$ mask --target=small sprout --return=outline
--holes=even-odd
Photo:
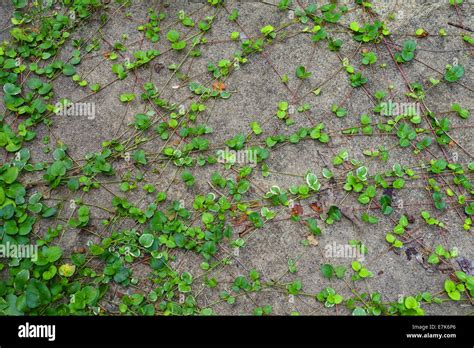
[[[193,186],[195,182],[195,179],[193,175],[188,171],[184,171],[182,175],[182,179],[188,187]]]
[[[238,10],[234,9],[230,12],[232,13],[228,16],[228,18],[230,21],[235,21],[237,20],[239,15]]]
[[[466,218],[464,222],[463,227],[465,231],[469,231],[471,229],[472,225],[472,219],[470,218]]]
[[[337,117],[341,118],[347,115],[347,113],[346,109],[343,108],[338,106],[339,105],[334,104],[332,107],[332,111]]]
[[[309,78],[312,74],[311,72],[307,72],[304,66],[298,66],[296,69],[296,76],[301,79],[305,79]]]
[[[131,93],[123,93],[125,94],[121,94],[119,98],[122,103],[127,103],[133,101],[135,98],[135,94]]]
[[[328,43],[328,49],[331,51],[336,52],[340,50],[342,46],[343,43],[342,40],[338,39],[334,40],[331,38],[329,38]]]
[[[474,37],[471,37],[467,35],[463,35],[463,40],[471,45],[474,45]]]
[[[430,216],[429,212],[425,211],[423,211],[422,210],[421,215],[426,223],[429,225],[434,225],[438,226],[442,228],[446,228],[445,227],[444,223]]]
[[[458,6],[462,5],[463,1],[464,0],[449,0],[449,4],[452,6]]]
[[[293,0],[280,0],[278,4],[278,9],[282,11],[288,9],[288,8],[290,5],[292,1]]]
[[[376,63],[377,59],[377,55],[373,52],[368,52],[366,53],[362,53],[363,58],[362,59],[362,63],[365,65],[372,65]]]
[[[333,288],[327,287],[316,295],[317,300],[321,302],[324,302],[325,306],[329,308],[342,303],[344,299],[341,295],[336,293],[336,292]]]
[[[258,135],[262,133],[262,130],[260,124],[257,122],[255,121],[250,123],[250,126],[255,135]]]
[[[356,72],[358,73],[351,74],[349,78],[350,82],[352,87],[356,88],[362,86],[368,82],[368,78],[364,77],[361,72]]]
[[[452,280],[448,279],[446,279],[444,284],[444,288],[450,299],[454,301],[459,301],[461,298],[461,291],[464,291],[465,289],[464,285],[462,283],[456,285]]]
[[[453,66],[449,65],[447,65],[444,77],[446,81],[451,83],[454,82],[458,81],[464,74],[464,68],[460,65]]]
[[[180,35],[178,31],[174,30],[170,30],[167,34],[167,38],[170,43],[172,44],[172,48],[178,51],[183,49],[187,46],[186,41],[182,40],[180,40]]]
[[[412,40],[408,40],[403,43],[403,48],[401,53],[395,53],[395,58],[398,63],[405,63],[410,61],[413,60],[415,51],[416,49],[416,42]]]
[[[96,84],[90,85],[90,89],[94,92],[98,92],[100,90],[100,86],[97,82]]]
[[[358,22],[351,22],[349,26],[349,27],[352,31],[357,32],[360,30],[360,26]]]
[[[429,34],[426,30],[422,28],[418,28],[415,32],[415,35],[420,38],[423,38],[429,35]]]
[[[440,82],[440,80],[438,79],[436,79],[432,77],[431,76],[429,80],[433,87],[434,86],[435,86],[439,84]]]
[[[451,110],[457,113],[459,117],[465,119],[469,118],[470,114],[469,110],[465,109],[462,108],[459,104],[455,103],[451,105]]]
[[[368,270],[367,268],[363,267],[361,263],[358,261],[353,261],[351,265],[353,270],[356,273],[352,276],[352,280],[355,281],[367,278],[373,277],[373,273]]]
[[[276,37],[276,34],[274,30],[274,27],[270,25],[267,25],[262,28],[261,29],[261,33],[267,38],[272,39]]]

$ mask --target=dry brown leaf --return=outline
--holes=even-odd
[[[316,246],[320,243],[319,242],[314,235],[313,236],[312,234],[308,236],[307,239],[310,245],[315,246]]]
[[[244,222],[248,220],[246,214],[241,214],[239,217],[235,218],[234,218],[232,222],[234,226],[239,226],[243,224]]]
[[[291,210],[291,214],[294,216],[298,216],[303,214],[303,207],[299,204],[295,204]]]
[[[322,213],[323,211],[322,207],[316,202],[314,202],[309,205],[312,210],[318,213]]]
[[[213,91],[214,90],[221,92],[224,90],[225,90],[225,84],[217,80],[212,84]]]

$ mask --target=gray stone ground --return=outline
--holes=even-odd
[[[249,133],[249,122],[259,121],[264,131],[260,138],[279,133],[288,134],[303,126],[324,122],[330,131],[359,124],[359,115],[370,110],[371,102],[362,89],[352,89],[348,83],[346,72],[339,72],[323,86],[319,97],[309,92],[340,68],[339,58],[322,43],[314,45],[307,35],[298,35],[266,48],[264,54],[255,55],[226,81],[226,88],[234,92],[229,100],[208,101],[207,124],[215,130],[208,138],[212,144],[220,144],[239,132]],[[404,248],[398,254],[388,250],[384,234],[394,227],[393,221],[374,210],[373,214],[382,219],[378,225],[361,224],[359,230],[346,218],[331,226],[319,223],[323,231],[316,246],[303,246],[300,242],[309,236],[308,228],[299,223],[290,221],[272,222],[246,236],[246,244],[232,264],[215,274],[220,283],[217,289],[203,291],[198,298],[201,307],[218,300],[218,291],[230,288],[233,278],[254,268],[261,272],[264,280],[279,278],[285,282],[301,279],[305,293],[315,293],[327,286],[333,286],[341,295],[350,296],[350,290],[342,280],[324,280],[319,269],[322,263],[351,266],[352,258],[329,258],[324,255],[325,246],[334,243],[345,245],[352,239],[361,240],[369,250],[364,263],[374,274],[374,278],[353,284],[360,292],[379,291],[385,301],[394,301],[401,295],[411,295],[425,291],[439,293],[448,274],[432,267],[424,268],[414,257],[409,261]],[[474,106],[473,89],[473,52],[467,50],[459,35],[463,31],[446,23],[459,21],[457,14],[447,1],[373,1],[382,17],[395,12],[395,20],[387,21],[395,42],[400,44],[421,26],[432,35],[418,40],[417,59],[440,71],[456,60],[467,69],[462,81],[471,91],[457,84],[441,83],[427,91],[426,104],[435,112],[445,112],[454,101],[471,110]],[[428,154],[413,155],[411,149],[396,147],[396,136],[334,136],[328,146],[309,141],[273,150],[267,163],[272,173],[266,179],[257,173],[252,175],[251,197],[259,197],[273,185],[284,187],[302,183],[302,178],[282,174],[287,172],[303,176],[308,169],[320,175],[325,162],[330,163],[333,155],[342,149],[347,149],[351,158],[360,160],[374,173],[389,170],[394,163],[413,166],[430,159]],[[83,159],[86,153],[100,151],[102,142],[124,132],[132,134],[128,125],[136,114],[151,107],[137,99],[127,106],[119,102],[118,95],[127,92],[141,93],[140,85],[151,80],[160,89],[172,74],[165,68],[156,74],[153,64],[85,99],[96,104],[97,117],[93,120],[77,117],[56,117],[50,130],[41,125],[36,142],[30,145],[33,161],[51,160],[42,150],[41,138],[49,134],[69,146],[69,154],[76,160]],[[96,31],[100,24],[97,20],[73,35],[77,37],[93,35],[99,39],[101,48],[85,57],[78,69],[80,74],[87,74],[88,84],[99,83],[103,85],[115,78],[110,63],[102,55],[110,50],[108,43],[120,41],[123,34],[127,34],[126,49],[119,61],[132,56],[133,51],[152,47],[165,52],[169,43],[163,38],[155,45],[144,39],[136,27],[147,19],[147,7],[160,8],[162,2],[134,0],[131,7],[117,11],[102,30]],[[444,214],[434,211],[424,180],[417,180],[396,194],[405,203],[402,212],[416,217],[412,229],[425,246],[432,248],[441,243],[449,247],[457,247],[461,256],[473,261],[474,253],[472,233],[464,231],[456,212],[451,209]],[[234,305],[220,304],[214,307],[217,314],[249,314],[257,306],[272,305],[274,314],[287,314],[295,310],[303,314],[333,315],[350,313],[344,308],[327,309],[314,299],[297,297],[292,304],[286,294],[272,291],[240,297]],[[221,11],[212,29],[206,36],[209,41],[226,41],[202,46],[202,56],[185,63],[182,70],[203,83],[210,75],[205,75],[207,64],[232,56],[239,44],[227,40],[232,31],[243,31],[238,25],[227,20],[228,13]],[[234,176],[233,172],[217,167],[191,168],[197,183],[192,189],[186,188],[180,179],[174,179],[177,167],[170,165],[162,172],[159,166],[150,166],[145,179],[164,191],[171,182],[170,197],[184,200],[189,207],[195,194],[211,192],[208,182],[211,173],[217,169],[229,176]],[[367,89],[372,94],[393,84],[393,100],[405,102],[406,87],[384,44],[376,46],[378,63],[369,68],[360,65],[360,54],[350,61],[370,78]],[[259,35],[260,28],[268,24],[277,27],[288,20],[288,14],[269,4],[250,1],[227,1],[226,9],[239,9],[238,22],[249,36]],[[280,100],[291,100],[294,92],[313,107],[308,116],[295,112],[296,125],[288,127],[271,115]],[[453,136],[468,153],[474,154],[472,119],[462,120],[451,113],[449,117],[454,127]],[[89,94],[89,89],[77,87],[68,77],[60,77],[55,83],[56,96],[77,100]],[[429,77],[441,78],[440,74],[416,61],[403,66],[410,81],[422,83],[427,87]],[[202,7],[201,3],[189,1],[169,1],[169,5],[162,9],[169,17],[161,27],[171,26],[178,10],[190,13]],[[428,314],[467,314],[473,311],[470,304],[447,302],[425,307]],[[83,246],[92,236],[82,231],[69,229],[61,243],[69,250]],[[181,253],[177,255],[176,265],[196,275],[201,273],[198,265],[202,260],[199,255]],[[422,209],[428,210],[445,222],[450,230],[442,235],[438,229],[427,227],[418,215]],[[84,202],[111,207],[111,194],[103,188],[84,195]],[[170,88],[181,83],[173,76],[164,96],[174,102],[180,102],[190,95],[186,84],[177,90]],[[367,159],[362,152],[366,149],[375,149],[381,144],[391,149],[388,163]],[[334,35],[344,41],[340,57],[353,57],[358,44],[342,31]],[[459,12],[465,26],[474,28],[473,9],[468,0]],[[12,9],[8,1],[1,1],[0,28],[7,26]],[[180,62],[184,53],[168,53],[154,60],[166,65]],[[95,230],[102,235],[108,233],[99,223],[105,214],[98,209],[91,209]],[[344,16],[340,23],[346,27],[353,20],[369,20],[359,9]],[[331,105],[342,102],[349,113],[344,119],[336,118],[331,112]],[[302,83],[294,75],[295,67],[303,65],[314,74]],[[117,181],[129,168],[124,160],[114,163],[118,174],[103,181]],[[450,157],[456,152],[460,163],[473,161],[468,154],[455,146],[448,149]],[[64,190],[55,190],[49,195],[68,201],[79,196]],[[156,138],[143,147],[148,151],[158,151],[164,142]],[[355,195],[349,195],[340,206],[360,208]],[[130,200],[137,202],[145,195],[138,189],[127,194]],[[297,261],[297,272],[293,274],[287,272],[289,258]],[[271,66],[281,75],[288,74],[290,93]],[[341,202],[345,193],[340,189],[334,191],[334,203]],[[145,266],[135,268],[138,276],[145,277],[149,270]],[[107,184],[107,189],[120,195],[118,184]],[[440,148],[435,145],[429,148],[437,158],[441,158]],[[449,35],[442,39],[437,33],[442,26]],[[201,10],[192,16],[197,19],[209,14]],[[304,213],[310,213],[309,201],[303,201]],[[69,45],[62,53],[62,58],[68,57],[71,50]],[[71,213],[66,205],[62,214],[66,220]],[[296,33],[301,24],[288,28],[289,33]],[[416,242],[406,245],[423,251]],[[278,217],[287,217],[289,212],[282,210]],[[7,39],[7,32],[2,31],[0,39]],[[109,13],[119,6],[111,3]],[[174,24],[182,32],[187,32],[181,25]],[[337,168],[334,173],[343,174],[343,169]],[[46,226],[42,225],[37,230],[40,234]],[[387,63],[386,69],[380,68],[380,63]],[[47,187],[39,187],[43,192],[48,193]],[[322,194],[317,200],[329,199]],[[351,91],[351,98],[344,98]]]

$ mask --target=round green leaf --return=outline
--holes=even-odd
[[[147,248],[153,245],[154,240],[154,236],[151,234],[144,233],[146,234],[142,234],[139,239],[139,243],[144,247]]]
[[[13,95],[17,95],[21,93],[21,88],[11,83],[6,83],[3,87],[3,89],[6,94]]]

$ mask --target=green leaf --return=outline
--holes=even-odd
[[[44,280],[49,280],[53,278],[57,273],[57,267],[53,265],[51,265],[48,270],[45,271],[42,276]]]
[[[359,31],[360,27],[359,23],[357,22],[351,22],[349,27],[351,30],[356,32]]]
[[[3,87],[4,92],[9,95],[17,95],[21,93],[21,88],[11,83],[6,83]]]
[[[100,89],[100,84],[97,83],[95,84],[90,85],[90,89],[94,92],[98,92]]]
[[[6,199],[4,189],[0,187],[0,206],[2,206],[5,201],[5,197]]]
[[[346,270],[347,269],[343,266],[336,266],[334,269],[336,277],[339,279],[342,279],[344,277]]]
[[[389,233],[387,234],[386,235],[386,241],[391,244],[395,242],[396,238],[393,234]]]
[[[98,245],[92,245],[90,248],[92,255],[97,256],[103,254],[105,252],[104,248],[103,248]]]
[[[62,255],[62,251],[60,247],[56,246],[52,246],[44,250],[43,251],[43,255],[47,260],[48,262],[52,263],[60,259]]]
[[[312,74],[311,72],[307,72],[304,66],[298,66],[296,69],[296,76],[301,79],[305,79],[311,76]]]
[[[406,296],[404,303],[406,308],[409,309],[414,309],[418,307],[418,302],[414,297],[410,296],[408,296],[407,298]]]
[[[154,237],[152,234],[144,233],[146,234],[142,234],[139,239],[139,242],[143,247],[148,248],[153,245],[154,241]]]
[[[17,178],[19,173],[19,169],[16,167],[9,167],[7,170],[0,175],[0,179],[2,179],[5,183],[10,184],[14,182]]]
[[[316,175],[310,172],[308,172],[305,178],[306,180],[307,185],[314,191],[318,192],[322,184],[320,184]]]
[[[43,85],[42,81],[38,78],[32,78],[28,80],[27,85],[29,88],[34,90],[38,89]]]
[[[452,292],[456,290],[456,286],[454,282],[448,279],[446,281],[445,279],[444,288],[447,293],[448,293]]]
[[[26,290],[26,303],[28,307],[33,309],[38,307],[42,305],[48,305],[51,301],[51,295],[50,291],[46,285],[42,282],[36,279],[30,279],[29,283]]]
[[[121,102],[125,102],[123,103],[129,102],[135,99],[135,94],[131,93],[123,93],[125,94],[121,94],[119,98]]]
[[[405,180],[401,178],[396,179],[393,183],[393,187],[397,189],[399,189],[403,188],[405,184]]]
[[[431,254],[428,259],[428,263],[433,264],[438,264],[439,262],[439,257],[435,254]]]
[[[15,60],[13,59],[9,59],[5,60],[5,62],[3,66],[4,69],[12,69],[16,67],[17,65]]]
[[[306,220],[306,221],[311,232],[315,235],[320,235],[321,233],[321,231],[317,224],[317,220],[313,218],[310,218]]]
[[[359,272],[359,276],[362,278],[366,278],[366,277],[370,276],[371,273],[365,268],[362,268]]]
[[[65,64],[62,71],[65,76],[71,76],[75,74],[76,73],[76,69],[73,65],[69,64]]]
[[[30,274],[29,270],[25,269],[22,270],[16,274],[14,281],[14,286],[16,290],[23,290],[27,283],[30,278]]]
[[[41,95],[45,95],[49,93],[52,89],[52,84],[48,83],[43,83],[41,87],[38,91],[39,94]]]
[[[146,166],[147,162],[146,156],[144,150],[140,149],[138,150],[136,150],[133,155],[133,160],[134,158],[135,162]]]
[[[213,222],[214,220],[214,216],[210,213],[205,212],[204,214],[203,212],[202,218],[202,222],[205,224],[209,224]]]
[[[451,299],[455,301],[459,301],[461,298],[461,294],[458,290],[454,290],[456,291],[450,292],[449,291],[448,295]]]
[[[68,264],[64,264],[59,267],[59,274],[62,276],[66,277],[70,277],[75,273],[76,267],[75,265]]]
[[[351,265],[353,270],[357,272],[362,268],[362,264],[361,266],[360,262],[356,261],[353,261]]]
[[[262,133],[262,131],[261,127],[259,123],[254,121],[255,122],[251,122],[250,125],[251,128],[254,133],[254,134],[258,135]]]
[[[180,50],[184,49],[187,45],[186,41],[182,40],[182,41],[175,42],[172,44],[172,48],[175,50]]]
[[[328,264],[323,264],[320,269],[324,277],[330,279],[332,278],[334,273],[334,269],[332,265]]]
[[[182,175],[182,178],[186,185],[189,186],[193,186],[195,181],[195,179],[193,175],[188,171],[184,171]]]
[[[21,9],[27,6],[28,2],[28,0],[12,0],[12,2],[15,8],[17,9]]]
[[[66,166],[64,162],[62,161],[55,161],[49,168],[51,175],[56,176],[64,176],[66,173]]]
[[[15,220],[9,220],[4,223],[3,228],[6,234],[10,235],[14,235],[18,233],[18,228],[17,224]]]
[[[353,310],[352,315],[355,316],[366,316],[367,314],[367,313],[364,309],[360,307],[357,307]]]
[[[180,37],[180,33],[175,30],[171,30],[167,33],[167,37],[168,41],[172,42],[173,43],[178,41]]]
[[[460,65],[455,66],[450,68],[447,68],[444,76],[445,80],[449,82],[455,82],[459,80],[464,74],[464,68]]]
[[[373,52],[362,53],[363,57],[362,62],[364,65],[371,65],[375,63],[376,63],[377,59],[377,55]]]

